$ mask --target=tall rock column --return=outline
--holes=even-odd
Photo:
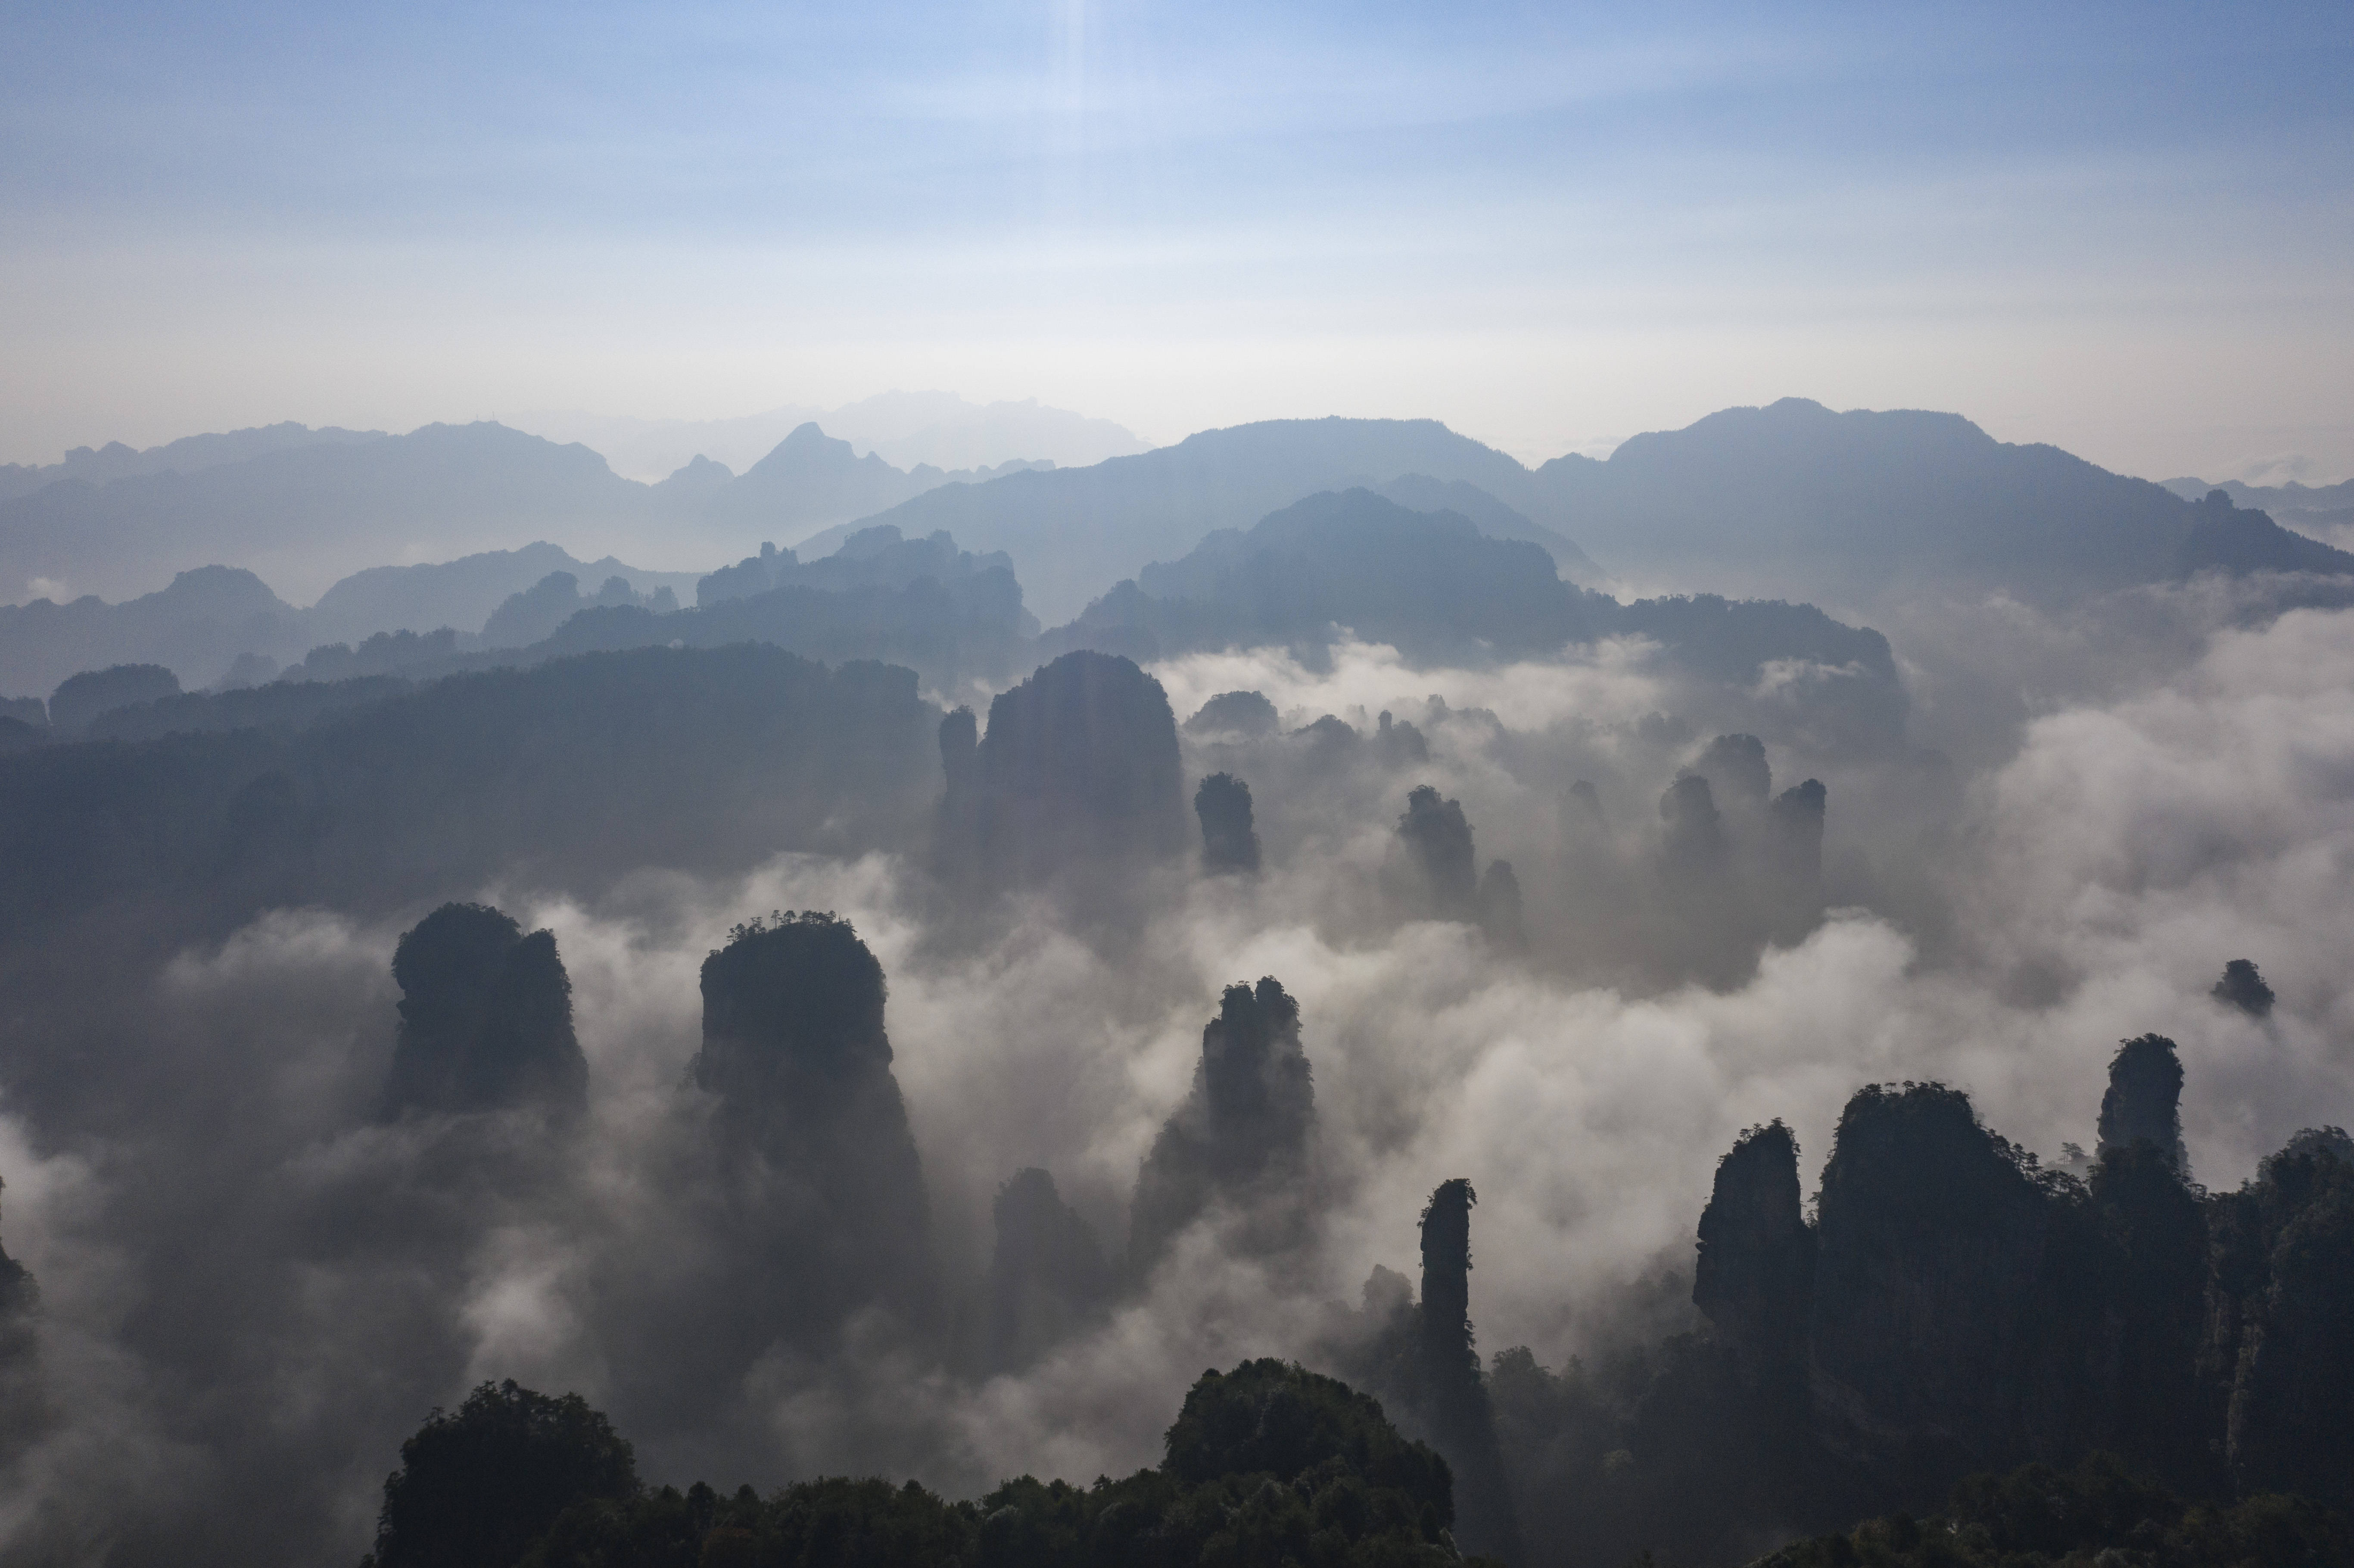
[[[1193,806],[1201,826],[1203,842],[1202,865],[1208,872],[1256,872],[1260,867],[1260,844],[1254,826],[1252,796],[1246,782],[1223,772],[1204,777],[1195,793]]]
[[[1815,1237],[1803,1216],[1796,1139],[1778,1120],[1744,1132],[1717,1167],[1712,1195],[1700,1221],[1692,1300],[1740,1357],[1745,1375],[1759,1383],[1802,1383],[1806,1325],[1814,1285]]]
[[[2174,1041],[2154,1033],[2122,1043],[2112,1063],[2099,1117],[2097,1154],[2101,1159],[2137,1142],[2150,1144],[2187,1179],[2189,1169],[2180,1130],[2179,1100],[2184,1077]]]
[[[1034,1167],[1018,1172],[998,1193],[993,1207],[995,1243],[988,1280],[981,1357],[985,1371],[1018,1370],[1107,1309],[1117,1281],[1091,1231],[1062,1199],[1049,1172]]]
[[[694,1083],[717,1098],[714,1126],[734,1202],[737,1245],[749,1261],[759,1321],[783,1337],[805,1341],[867,1302],[886,1303],[913,1317],[928,1311],[930,1277],[928,1198],[885,1027],[885,982],[880,965],[849,923],[826,913],[790,913],[740,926],[703,965],[704,1044],[690,1070]]]
[[[1435,787],[1421,784],[1409,790],[1406,811],[1398,820],[1397,837],[1405,853],[1407,899],[1415,913],[1437,919],[1470,921],[1478,917],[1478,873],[1472,832],[1459,801],[1442,798]]]
[[[1486,1386],[1482,1379],[1469,1306],[1470,1213],[1478,1199],[1468,1179],[1443,1181],[1434,1192],[1421,1217],[1422,1280],[1416,1350],[1421,1396],[1433,1443],[1453,1466],[1458,1484],[1458,1539],[1467,1552],[1517,1563],[1522,1555],[1517,1522]]]
[[[1214,1207],[1225,1207],[1240,1223],[1231,1240],[1248,1251],[1265,1255],[1285,1250],[1304,1240],[1312,1213],[1306,1186],[1313,1118],[1312,1074],[1301,1043],[1299,1005],[1272,976],[1251,985],[1226,987],[1217,1018],[1205,1026],[1193,1091],[1162,1128],[1140,1170],[1132,1209],[1129,1267],[1139,1279],[1150,1272],[1176,1234]]]

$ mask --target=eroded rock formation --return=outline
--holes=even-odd
[[[398,1042],[385,1092],[387,1115],[494,1110],[529,1104],[576,1113],[586,1105],[588,1069],[573,1031],[570,985],[551,931],[525,934],[513,917],[487,906],[451,903],[435,911],[399,938],[392,967],[402,991]]]
[[[1237,1223],[1231,1244],[1246,1253],[1273,1254],[1302,1240],[1310,1219],[1310,1195],[1304,1189],[1313,1118],[1312,1075],[1301,1044],[1299,1008],[1275,979],[1266,976],[1254,987],[1237,984],[1224,991],[1218,1017],[1206,1025],[1193,1089],[1162,1128],[1140,1170],[1131,1216],[1130,1269],[1140,1279],[1157,1263],[1177,1234],[1214,1207],[1224,1207]]]

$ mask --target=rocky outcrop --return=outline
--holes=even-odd
[[[1788,946],[1801,940],[1821,918],[1825,901],[1822,880],[1822,855],[1827,813],[1827,788],[1811,778],[1775,797],[1767,815],[1761,863],[1760,893],[1772,938]]]
[[[1478,923],[1492,943],[1508,953],[1526,950],[1523,897],[1516,874],[1508,860],[1492,860],[1479,882],[1477,898]]]
[[[2343,1507],[2354,1501],[2354,1141],[2336,1127],[2302,1132],[2261,1166],[2256,1181],[2211,1204],[2214,1268],[2209,1297],[2211,1336],[2204,1364],[2227,1387],[2222,1450],[2232,1479],[2242,1490],[2298,1491]]]
[[[1756,736],[1742,734],[1719,736],[1710,742],[1698,759],[1683,771],[1685,776],[1695,776],[1710,780],[1722,803],[1729,807],[1765,808],[1771,789],[1771,775],[1763,743]]]
[[[531,1105],[569,1114],[585,1107],[588,1070],[573,1029],[570,985],[551,931],[525,934],[514,919],[492,906],[446,904],[403,935],[396,949],[392,970],[402,990],[398,1042],[383,1099],[387,1116],[485,1111]]]
[[[2040,1330],[2046,1322],[2041,1286],[2053,1219],[2044,1189],[2020,1151],[1979,1125],[1966,1095],[1937,1084],[1867,1087],[1850,1099],[1841,1117],[1820,1190],[1815,1283],[1808,1321],[1815,1415],[1830,1442],[1901,1489],[1967,1469],[2014,1463],[2023,1446],[2027,1374],[2036,1361]]]
[[[985,892],[1040,884],[1067,874],[1120,871],[1182,853],[1187,836],[1176,725],[1162,687],[1128,659],[1085,651],[1065,654],[993,700],[985,731],[965,762],[962,726],[943,731],[943,758],[949,765],[943,821],[950,836],[941,846],[943,864],[962,868]]]
[[[1661,800],[1660,870],[1670,909],[1689,934],[1712,948],[1755,948],[1769,941],[1794,946],[1817,926],[1823,912],[1822,858],[1828,790],[1811,778],[1774,796],[1771,772],[1762,742],[1751,735],[1715,736],[1694,763],[1682,770]]]
[[[1201,825],[1203,840],[1202,865],[1205,872],[1256,872],[1260,866],[1260,844],[1254,827],[1252,797],[1246,782],[1223,772],[1204,777],[1195,793],[1193,805]]]

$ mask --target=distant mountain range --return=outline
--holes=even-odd
[[[1083,466],[1147,450],[1151,444],[1115,422],[1040,405],[1034,399],[979,404],[942,391],[895,391],[834,408],[785,407],[753,415],[710,420],[651,419],[554,411],[502,415],[501,422],[561,443],[578,442],[602,453],[619,474],[651,481],[667,477],[699,455],[740,471],[756,462],[790,431],[810,422],[904,471],[928,465],[946,471],[991,468],[1013,460],[1047,461],[1057,466]]]
[[[680,573],[706,571],[772,542],[822,556],[859,526],[889,522],[912,539],[946,530],[967,550],[1008,553],[1039,616],[1063,621],[1152,561],[1177,561],[1218,529],[1242,529],[1310,494],[1364,486],[1417,510],[1455,511],[1490,535],[1540,544],[1565,578],[1585,585],[1811,600],[1843,614],[1879,615],[1913,594],[2004,590],[2046,603],[2216,567],[2351,573],[2354,558],[2242,505],[2211,514],[2199,497],[2101,470],[2052,447],[1999,443],[1956,414],[1833,410],[1789,398],[1628,440],[1605,461],[1568,456],[1533,469],[1431,420],[1284,419],[1198,433],[1174,445],[1075,469],[904,470],[804,424],[739,476],[704,458],[651,486],[619,477],[599,454],[490,424],[427,427],[404,436],[271,427],[133,453],[112,448],[35,471],[42,487],[0,502],[0,587],[15,594],[139,596],[198,566],[247,567],[297,600],[384,561],[461,557],[553,538],[577,555],[610,554]],[[2323,538],[2344,492],[2285,489],[2243,498],[2295,504]]]
[[[2354,572],[2354,556],[2317,552],[2258,513],[2240,513],[2227,545],[2211,528],[2194,542],[2200,514],[2194,503],[2156,483],[2111,473],[2052,446],[2000,443],[1958,415],[1904,410],[1835,412],[1800,398],[1764,408],[1726,409],[1681,430],[1638,435],[1604,460],[1560,459],[1531,475],[1537,494],[1520,505],[1535,520],[1572,534],[1623,577],[1645,588],[1706,589],[1738,595],[1804,598],[1837,609],[1876,609],[1916,593],[2003,589],[2030,601],[2053,602],[2227,563],[2200,554],[2223,547],[2233,567]]]
[[[1269,421],[1195,434],[1172,446],[1080,469],[1017,474],[991,482],[922,494],[876,516],[916,536],[945,528],[968,548],[1005,551],[1015,559],[1034,609],[1049,623],[1076,614],[1090,599],[1151,561],[1179,558],[1216,528],[1248,528],[1268,514],[1316,493],[1379,484],[1407,475],[1470,485],[1543,524],[1551,519],[1529,510],[1530,471],[1512,459],[1431,420],[1334,419]]]
[[[1840,412],[1791,398],[1767,408],[1724,410],[1682,430],[1634,437],[1602,461],[1571,455],[1532,469],[1432,421],[1277,421],[1201,433],[1173,446],[1080,470],[1023,474],[987,484],[930,492],[880,515],[912,533],[945,527],[970,547],[1007,550],[1020,566],[1033,604],[1048,621],[1073,614],[1105,586],[1187,553],[1214,529],[1244,527],[1299,495],[1421,476],[1439,486],[1469,486],[1557,538],[1567,536],[1634,589],[1802,599],[1869,613],[1916,591],[2007,591],[2043,602],[2177,576],[2188,567],[2225,563],[2190,557],[2199,507],[2156,483],[2110,473],[2052,447],[2001,444],[1956,414]],[[2239,513],[2229,551],[2232,567],[2354,572],[2354,556],[2321,550],[2254,512]],[[1470,514],[1459,493],[1447,508]]]
[[[315,429],[290,421],[276,425],[185,438],[162,446],[138,450],[115,441],[101,449],[76,448],[60,463],[46,465],[0,464],[0,502],[30,493],[60,480],[79,480],[97,485],[133,476],[170,472],[189,473],[274,452],[309,446],[357,444],[390,439],[383,431],[354,431],[333,427]]]
[[[427,560],[517,548],[554,536],[576,551],[631,555],[694,576],[770,540],[790,544],[832,523],[879,511],[942,483],[988,481],[1026,463],[949,474],[928,467],[904,471],[804,424],[740,477],[705,459],[651,486],[618,477],[599,454],[487,423],[428,426],[401,437],[287,426],[188,440],[138,454],[116,446],[41,470],[7,470],[9,483],[38,487],[0,502],[0,591],[34,597],[126,599],[156,590],[180,572],[225,562],[251,571],[299,600],[349,574],[392,560]]]
[[[1561,580],[1546,550],[1529,540],[1491,537],[1458,513],[1415,511],[1366,489],[1315,494],[1265,517],[1247,532],[1218,531],[1181,561],[1154,565],[1094,603],[1077,622],[1041,634],[1006,556],[966,553],[945,533],[910,540],[894,524],[875,524],[821,559],[769,548],[700,580],[692,608],[646,600],[618,580],[585,599],[574,572],[550,577],[504,600],[477,637],[405,630],[319,649],[268,686],[211,694],[119,693],[113,705],[77,689],[93,738],[133,739],[185,731],[301,724],[447,675],[630,649],[764,643],[830,663],[871,659],[912,669],[930,689],[995,688],[1034,664],[1080,648],[1150,662],[1187,653],[1278,645],[1313,666],[1347,633],[1392,645],[1418,668],[1558,657],[1566,647],[1606,636],[1636,636],[1657,645],[1659,672],[1678,678],[1686,702],[1724,707],[1709,692],[1746,702],[1769,662],[1811,666],[1814,678],[1789,684],[1774,707],[1781,733],[1805,732],[1817,750],[1882,750],[1902,742],[1907,702],[1888,642],[1876,631],[1842,625],[1809,606],[1696,598],[1622,603]],[[186,575],[161,601],[245,591],[257,627],[276,604],[250,574],[216,568]]]
[[[2197,500],[2211,490],[2221,489],[2239,508],[2262,510],[2285,525],[2341,548],[2354,545],[2354,479],[2328,486],[2310,487],[2296,482],[2277,486],[2256,486],[2228,481],[2216,485],[2192,477],[2165,481],[2165,488],[2184,498]]]

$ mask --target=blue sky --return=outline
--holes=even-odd
[[[0,100],[0,461],[283,418],[397,428],[521,407],[706,418],[926,386],[1076,407],[1162,439],[1249,418],[1325,413],[1431,415],[1532,460],[1789,393],[1843,406],[1955,408],[2009,440],[2049,440],[2128,471],[2348,475],[2354,458],[2354,6],[1161,5],[1059,1],[1029,5],[7,7]]]

